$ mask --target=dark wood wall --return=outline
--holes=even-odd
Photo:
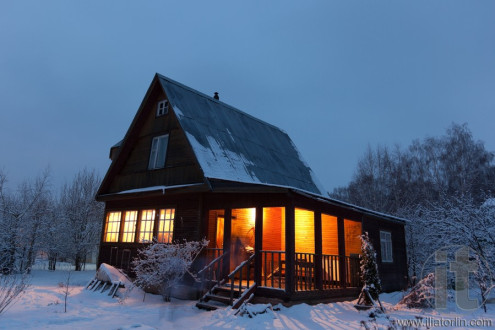
[[[382,286],[382,290],[386,292],[401,290],[405,289],[407,281],[407,261],[404,226],[403,224],[386,221],[376,218],[368,217],[363,217],[363,232],[368,232],[368,234],[377,254],[377,259]],[[382,262],[381,254],[380,235],[380,230],[391,232],[393,257],[393,262]]]
[[[199,240],[204,237],[202,229],[202,194],[197,194],[189,194],[170,196],[165,195],[161,196],[129,200],[109,201],[106,204],[106,212],[116,211],[152,209],[175,208],[175,215],[173,240]],[[137,250],[145,245],[140,243],[101,242],[98,264],[107,263],[114,265],[127,271],[129,270],[127,258],[134,259],[137,255]]]
[[[171,107],[166,115],[156,117],[156,107],[158,102],[167,97],[159,85],[155,85],[137,117],[125,145],[121,147],[126,149],[119,157],[113,177],[108,178],[111,182],[108,189],[105,193],[109,193],[145,187],[164,185],[175,185],[202,182],[203,176],[191,147]],[[150,151],[153,138],[165,134],[169,134],[165,168],[152,170],[148,170]]]

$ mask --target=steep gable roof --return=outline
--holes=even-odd
[[[287,134],[278,128],[251,116],[237,109],[206,95],[161,75],[157,74],[160,83],[189,141],[206,178],[217,179],[247,183],[265,184],[290,187],[320,195],[325,194],[325,190],[319,183],[310,167],[305,163],[295,146]]]

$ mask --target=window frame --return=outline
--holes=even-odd
[[[380,241],[381,255],[381,259],[382,263],[393,263],[393,252],[392,235],[391,231],[381,230],[380,231]]]
[[[175,222],[176,212],[176,208],[158,208],[157,211],[157,219],[156,226],[157,224],[156,238],[158,243],[167,244],[173,243],[174,235]],[[162,209],[164,214],[164,218],[162,219],[161,214]],[[167,222],[168,224],[168,230],[164,230]],[[164,241],[164,237],[168,237],[168,241]],[[167,214],[172,214],[172,217],[168,217]],[[170,210],[172,212],[166,212]],[[162,221],[164,223],[162,227],[162,225]]]
[[[157,103],[156,113],[156,117],[160,117],[165,115],[168,114],[169,105],[169,101],[166,99],[162,100]]]
[[[155,208],[151,208],[147,209],[141,209],[139,215],[139,224],[137,241],[140,243],[152,243],[155,235],[154,234],[156,218],[157,213]],[[151,217],[148,219],[142,219],[146,216],[146,218],[151,212]],[[145,223],[144,229],[143,227],[143,223]]]
[[[167,156],[169,138],[169,134],[162,135],[153,137],[151,143],[149,160],[148,165],[148,170],[160,169],[165,168]],[[163,165],[162,162],[158,163],[163,152]]]
[[[121,230],[122,234],[119,242],[124,243],[134,243],[136,239],[136,229],[139,216],[139,210],[133,210],[128,210],[122,211],[121,220],[121,224],[122,228]]]
[[[120,242],[120,236],[122,220],[122,211],[107,211],[105,219],[105,229],[102,242],[105,243],[116,243]],[[110,239],[107,238],[110,237]]]

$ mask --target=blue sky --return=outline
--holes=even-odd
[[[12,186],[50,166],[55,187],[68,180],[82,167],[95,168],[103,176],[110,163],[108,156],[109,147],[123,137],[154,75],[158,72],[207,94],[219,91],[221,100],[285,130],[328,190],[348,183],[359,159],[368,145],[408,146],[413,139],[442,135],[452,122],[467,123],[476,138],[484,141],[488,150],[495,152],[495,1],[362,1],[94,1],[1,1],[0,7],[0,168],[6,172]]]

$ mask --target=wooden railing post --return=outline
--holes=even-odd
[[[315,230],[314,229],[315,235],[315,274],[314,272],[315,278],[315,288],[318,290],[323,290],[323,283],[322,276],[323,278],[322,259],[322,225],[321,212],[317,211],[315,214],[314,224]]]
[[[295,282],[294,278],[295,266],[295,209],[294,204],[292,200],[290,200],[286,207],[286,227],[285,225],[286,236],[286,287],[285,289],[288,294],[292,295],[295,289]]]
[[[342,288],[346,288],[346,270],[345,245],[344,219],[339,217],[337,222],[338,226],[338,238],[339,246],[338,244],[339,256],[339,269],[340,285]]]
[[[261,253],[263,240],[263,207],[256,207],[255,230],[255,253],[254,276],[254,281],[257,283],[261,283],[262,274],[262,257]]]
[[[231,245],[231,227],[232,211],[230,208],[226,209],[225,208],[224,221],[224,244],[223,242],[224,253],[229,253],[229,257],[225,260],[223,260],[223,267],[221,276],[222,278],[226,276],[226,275],[230,273],[230,263],[231,257],[230,259],[231,253],[230,255]]]

